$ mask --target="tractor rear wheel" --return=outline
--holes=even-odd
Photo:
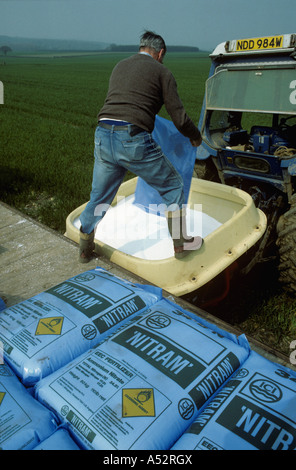
[[[294,194],[291,199],[291,205],[289,210],[280,217],[277,226],[277,245],[279,249],[279,280],[285,289],[290,292],[295,293],[296,291],[296,194]]]

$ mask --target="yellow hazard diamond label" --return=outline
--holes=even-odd
[[[36,330],[35,335],[60,335],[61,333],[63,322],[63,317],[46,317],[48,318],[41,319],[38,323]]]
[[[155,409],[154,396],[153,389],[146,388],[142,388],[138,389],[122,389],[122,413],[123,417],[132,417],[155,416]]]
[[[5,392],[0,392],[0,406],[2,402],[5,395]]]

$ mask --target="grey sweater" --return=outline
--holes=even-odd
[[[186,112],[177,91],[177,85],[173,75],[166,67],[151,57],[144,54],[137,54],[119,62],[115,67],[112,72],[109,83],[109,88],[105,102],[98,115],[98,119],[106,118],[124,120],[136,125],[149,132],[153,132],[155,116],[159,111],[164,104],[166,109],[177,129],[185,136],[192,139],[198,139],[200,135],[199,131]]]

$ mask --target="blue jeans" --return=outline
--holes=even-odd
[[[184,203],[183,180],[174,167],[153,139],[150,133],[144,131],[132,137],[129,132],[131,127],[127,130],[114,130],[114,126],[108,129],[98,126],[95,132],[95,140],[93,178],[90,199],[80,217],[82,231],[88,234],[92,232],[97,224],[103,218],[104,212],[96,210],[97,206],[109,208],[123,180],[127,170],[142,178],[145,182],[157,190],[167,206],[175,204],[181,209]],[[100,214],[95,216],[95,210]]]

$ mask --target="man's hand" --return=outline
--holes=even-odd
[[[201,145],[202,141],[201,135],[199,139],[190,139],[191,145],[195,147],[199,147]]]

